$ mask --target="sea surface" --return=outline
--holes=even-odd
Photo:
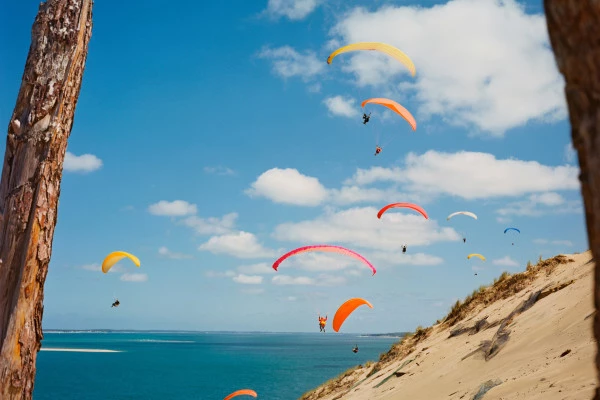
[[[361,336],[357,334],[319,333],[143,332],[102,332],[98,331],[66,332],[46,331],[42,343],[42,348],[37,358],[37,370],[33,400],[95,400],[128,399],[160,400],[175,399],[222,399],[235,390],[249,388],[257,391],[258,399],[283,400],[298,399],[301,395],[352,367],[370,360],[376,361],[381,353],[387,352],[392,344],[398,341],[399,337]],[[356,354],[351,350],[356,343],[360,351]],[[252,399],[247,396],[239,396],[240,400]]]

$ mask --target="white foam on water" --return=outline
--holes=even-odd
[[[93,349],[71,348],[41,348],[40,351],[49,351],[70,352],[75,352],[96,353],[119,353],[123,351],[121,351],[104,349]]]

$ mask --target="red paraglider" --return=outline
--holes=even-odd
[[[381,217],[388,209],[395,208],[409,208],[414,210],[418,212],[426,218],[424,219],[428,219],[428,216],[425,210],[421,207],[415,204],[409,203],[404,203],[400,202],[402,203],[394,203],[387,205],[380,210],[379,211],[377,215],[378,218],[381,219]]]

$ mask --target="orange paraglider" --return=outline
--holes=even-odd
[[[392,100],[385,98],[372,98],[363,101],[361,105],[364,108],[366,104],[370,104],[369,103],[381,105],[393,111],[399,115],[407,121],[411,127],[413,131],[416,131],[416,121],[412,114],[405,108],[398,103]]]
[[[233,398],[238,396],[245,395],[251,396],[255,398],[257,398],[257,393],[254,391],[250,389],[243,389],[234,392],[223,399],[225,400],[229,400]]]
[[[348,300],[339,307],[334,316],[333,323],[333,330],[337,333],[346,319],[354,310],[360,306],[365,305],[371,308],[374,308],[367,300],[360,298],[353,298]]]

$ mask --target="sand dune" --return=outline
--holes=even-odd
[[[421,330],[397,344],[375,364],[356,368],[304,395],[305,400],[328,399],[385,400],[389,399],[436,400],[546,399],[592,399],[597,382],[594,362],[596,344],[592,331],[594,310],[592,293],[594,264],[590,251],[580,254],[558,256],[544,261],[523,273],[502,277],[496,284],[471,296],[471,300],[455,307],[445,320],[432,327]]]

